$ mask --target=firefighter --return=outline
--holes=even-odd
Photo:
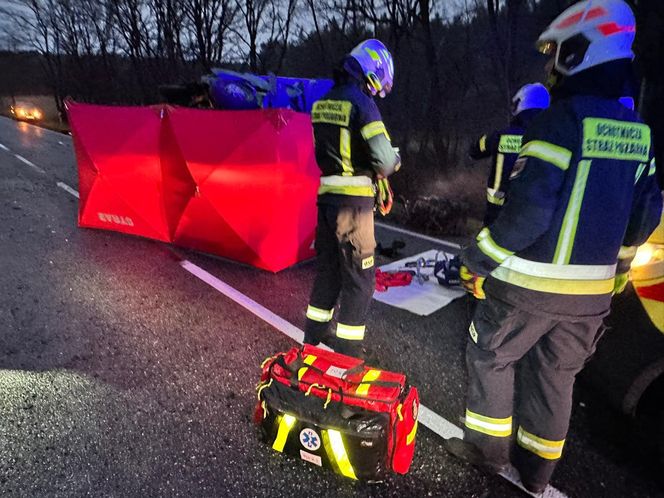
[[[484,226],[488,226],[497,218],[500,208],[504,204],[508,180],[521,147],[524,130],[532,119],[544,109],[548,108],[550,99],[548,91],[545,86],[539,83],[525,85],[519,89],[512,99],[512,120],[507,128],[484,135],[471,145],[469,152],[470,158],[476,160],[492,157],[492,165],[487,185],[487,202],[484,220]]]
[[[623,0],[584,0],[564,11],[540,36],[537,47],[553,58],[549,63],[552,105],[531,123],[510,179],[509,196],[496,221],[482,230],[473,244],[462,252],[464,284],[479,300],[469,331],[466,353],[468,384],[464,439],[448,439],[444,447],[456,456],[494,473],[503,470],[510,460],[510,441],[514,431],[516,444],[512,458],[525,488],[534,493],[543,492],[563,451],[572,405],[572,391],[575,377],[594,351],[603,331],[602,318],[608,314],[612,295],[626,286],[631,259],[659,222],[663,199],[656,183],[656,169],[650,131],[637,114],[620,103],[626,79],[632,78],[632,46],[636,27],[633,13]],[[514,397],[515,379],[520,390]]]
[[[386,179],[400,167],[400,155],[393,147],[377,106],[373,99],[377,95],[383,98],[392,90],[394,72],[392,56],[380,40],[368,39],[356,46],[344,59],[334,73],[335,86],[322,98],[314,104],[311,113],[314,133],[316,161],[322,173],[318,195],[318,222],[315,245],[318,259],[318,268],[307,310],[304,342],[315,345],[328,338],[329,328],[338,299],[339,310],[333,342],[336,351],[355,356],[363,356],[362,343],[365,336],[365,319],[375,286],[374,252],[376,245],[374,231],[374,207],[376,191],[382,208],[386,197],[392,196]]]

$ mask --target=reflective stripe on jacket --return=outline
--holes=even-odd
[[[396,171],[400,165],[400,158],[393,148],[389,136],[373,98],[363,92],[357,83],[351,82],[334,86],[322,99],[314,103],[311,114],[314,133],[316,159],[323,178],[319,192],[319,202],[356,203],[372,205],[374,193],[371,183],[377,174],[386,177]],[[357,178],[366,178],[370,183],[358,183]]]
[[[497,220],[479,234],[474,244],[464,252],[463,259],[471,270],[519,288],[555,295],[611,296],[616,268],[623,272],[625,265],[620,256],[634,254],[628,249],[642,244],[657,225],[662,207],[662,196],[656,183],[654,158],[649,127],[641,122],[639,116],[612,99],[590,96],[575,96],[557,102],[533,121],[527,130],[509,187],[509,197]],[[608,300],[604,298],[602,306],[608,307]]]

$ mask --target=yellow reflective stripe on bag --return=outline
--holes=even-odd
[[[415,438],[418,426],[418,421],[416,420],[412,429],[408,435],[407,434],[406,443],[407,445],[411,445],[413,442]]]
[[[494,418],[477,414],[467,409],[466,411],[465,426],[470,429],[495,437],[509,437],[512,433],[512,417],[502,418]]]
[[[284,447],[290,431],[296,421],[295,417],[288,414],[284,414],[281,418],[279,424],[277,435],[274,442],[272,446],[275,451],[283,452]]]
[[[311,365],[316,361],[317,357],[313,355],[307,355],[304,360],[305,365]],[[301,380],[304,375],[308,369],[307,367],[301,367],[298,371],[298,380]]]
[[[338,467],[341,474],[352,479],[357,479],[353,468],[351,464],[340,432],[335,430],[330,429],[326,431],[328,436],[330,449],[332,450],[333,459]]]
[[[356,390],[356,394],[361,395],[367,395],[371,384],[366,384],[363,382],[370,382],[374,381],[378,379],[382,371],[378,370],[371,369],[366,372],[362,379],[362,383],[358,386]]]
[[[556,460],[561,458],[565,439],[557,441],[545,439],[534,435],[526,431],[520,426],[517,433],[517,443],[523,448],[531,452],[544,459],[551,460]]]

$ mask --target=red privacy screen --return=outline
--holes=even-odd
[[[168,242],[214,254],[275,272],[314,255],[313,244],[316,222],[316,193],[320,174],[315,162],[311,124],[308,115],[282,109],[246,111],[221,111],[166,107],[115,107],[70,103],[68,108],[79,171],[79,226],[112,230]]]

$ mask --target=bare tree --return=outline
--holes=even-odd
[[[266,21],[264,14],[271,2],[267,0],[238,0],[238,7],[244,24],[245,32],[237,31],[240,38],[248,47],[248,56],[250,69],[253,73],[258,71],[258,37]]]
[[[184,10],[189,22],[189,42],[193,56],[206,70],[210,70],[214,64],[218,64],[222,59],[227,38],[233,24],[236,20],[239,6],[235,0],[186,0],[184,4]]]

